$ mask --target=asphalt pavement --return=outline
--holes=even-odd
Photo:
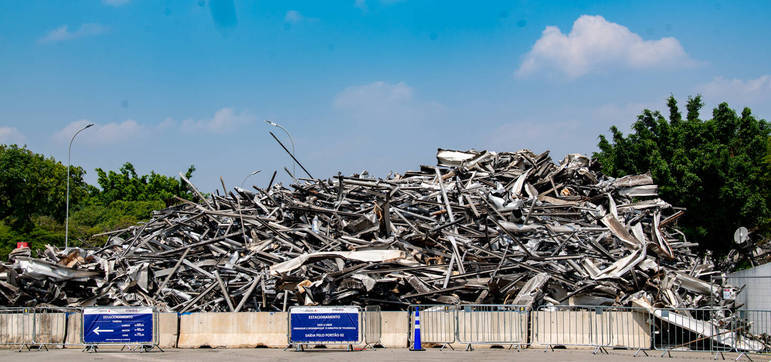
[[[151,361],[315,361],[356,362],[436,361],[440,362],[463,361],[509,361],[513,360],[546,362],[567,361],[621,362],[628,361],[642,362],[665,361],[710,361],[713,357],[707,353],[673,352],[671,357],[661,357],[661,352],[648,352],[649,356],[634,357],[633,352],[611,350],[609,354],[593,355],[591,350],[558,350],[546,352],[540,349],[530,349],[521,351],[497,349],[478,349],[472,352],[431,349],[421,352],[415,352],[404,349],[381,349],[361,351],[321,350],[298,352],[291,350],[283,351],[279,349],[168,349],[164,352],[154,351],[142,353],[138,352],[122,352],[115,350],[102,350],[96,353],[81,352],[77,349],[52,349],[48,351],[28,351],[18,352],[10,350],[0,350],[0,360],[5,361],[55,362],[76,361],[124,361],[128,360]],[[771,356],[762,356],[752,355],[753,361],[769,361]],[[738,355],[734,353],[725,355],[726,360],[734,360]]]

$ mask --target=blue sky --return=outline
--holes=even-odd
[[[726,100],[733,108],[751,107],[757,116],[768,120],[771,113],[771,22],[767,22],[771,2],[646,1],[642,2],[581,1],[549,2],[519,1],[485,2],[369,0],[333,1],[240,1],[218,0],[170,1],[107,0],[73,1],[29,1],[0,1],[0,143],[18,143],[66,162],[68,140],[77,128],[92,121],[96,126],[81,133],[73,147],[73,163],[86,168],[88,181],[95,183],[94,168],[115,169],[128,160],[140,170],[174,175],[194,163],[198,170],[192,180],[207,192],[216,189],[221,175],[228,186],[237,185],[251,170],[264,170],[248,182],[264,186],[275,168],[284,183],[289,179],[281,169],[291,161],[267,132],[285,135],[263,122],[271,118],[290,130],[296,143],[296,154],[316,178],[366,171],[381,177],[434,162],[436,148],[552,151],[553,158],[560,159],[567,153],[596,151],[597,136],[615,124],[625,131],[643,108],[663,109],[666,97],[673,93],[683,104],[688,95],[703,94],[709,113],[715,104]]]

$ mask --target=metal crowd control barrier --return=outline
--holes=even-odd
[[[767,354],[771,353],[771,322],[771,310],[737,310],[734,316],[733,323],[733,328],[736,332],[736,346],[735,350],[740,353],[739,358],[748,353],[760,353]],[[761,340],[759,345],[757,339]],[[755,338],[750,338],[750,336],[755,336]]]
[[[655,318],[653,333],[654,341],[654,348],[662,351],[662,356],[667,355],[671,356],[671,351],[707,351],[713,354],[716,359],[718,355],[724,358],[724,352],[735,352],[739,353],[737,360],[743,356],[749,357],[750,353],[768,353],[771,340],[768,334],[771,329],[771,311],[756,311],[738,310],[732,316],[729,310],[720,308],[700,309],[677,308],[675,309],[656,309],[653,314]]]
[[[7,346],[18,346],[20,351],[24,349],[30,350],[35,347],[39,350],[48,350],[48,346],[57,345],[64,345],[67,332],[67,314],[63,311],[72,308],[46,307],[0,307],[0,345]]]
[[[416,304],[409,307],[410,316],[409,319],[410,324],[408,340],[410,347],[414,344],[413,338],[415,331],[415,325],[414,321],[415,315],[415,308],[419,306],[420,316],[420,324],[421,340],[423,344],[440,344],[442,350],[446,347],[452,348],[451,344],[456,341],[457,327],[457,317],[456,312],[459,307],[452,305],[438,305]]]
[[[594,312],[578,306],[549,306],[533,312],[532,319],[533,340],[532,344],[546,346],[546,350],[553,350],[555,346],[574,346],[595,347],[595,353],[602,350],[599,337],[602,330],[601,317],[597,318]]]
[[[84,348],[85,346],[82,340],[82,334],[83,314],[82,316],[83,308],[60,307],[56,310],[60,310],[64,315],[66,325],[65,328],[65,335],[62,344],[62,348]]]
[[[654,317],[653,330],[653,349],[663,351],[661,356],[671,356],[671,351],[707,351],[716,355],[732,351],[736,346],[736,331],[732,328],[733,323],[725,319],[726,311],[722,309],[668,308],[664,309],[656,309],[652,312]]]
[[[526,306],[512,305],[488,305],[475,304],[471,305],[461,305],[457,315],[457,342],[467,345],[466,350],[471,352],[473,344],[489,344],[517,346],[518,351],[521,346],[528,344],[528,322],[529,310]],[[424,312],[421,311],[421,324],[425,322]]]
[[[599,340],[599,344],[601,348],[630,349],[635,349],[635,357],[641,352],[648,356],[646,350],[652,349],[651,338],[651,328],[653,321],[649,311],[643,308],[632,307],[628,307],[606,306],[608,307],[595,307],[594,312],[603,316],[597,319],[604,323]]]
[[[546,346],[546,350],[552,350],[556,346],[581,346],[594,348],[593,354],[608,353],[607,348],[613,348],[636,349],[635,355],[650,348],[650,329],[651,322],[649,314],[646,310],[640,308],[624,307],[590,306],[548,306],[532,313],[532,344]]]
[[[36,345],[35,338],[35,327],[34,308],[0,307],[0,345],[8,346],[9,348],[18,347],[18,351],[25,349],[29,350]]]
[[[77,308],[57,307],[36,307],[34,316],[35,322],[35,341],[37,345],[47,349],[49,345],[53,346],[58,345],[64,347],[66,343],[68,328],[68,314],[81,311]]]
[[[366,306],[364,313],[364,334],[365,348],[373,348],[381,343],[382,329],[382,325],[381,310],[380,306]]]
[[[306,345],[348,345],[348,350],[353,350],[353,345],[361,344],[365,338],[362,329],[363,320],[360,306],[294,306],[289,309],[287,321],[288,331],[287,330],[288,347],[295,346],[297,351],[302,351]]]

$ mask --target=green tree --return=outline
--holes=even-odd
[[[127,162],[120,168],[119,172],[112,171],[106,172],[100,168],[96,169],[98,177],[98,183],[101,189],[95,196],[101,205],[108,205],[116,201],[162,201],[168,206],[176,203],[175,195],[187,199],[192,197],[184,180],[162,175],[152,172],[148,175],[138,175],[133,165]],[[195,166],[191,165],[184,176],[189,179],[195,170]]]
[[[32,249],[40,249],[46,244],[63,245],[65,237],[65,212],[67,167],[50,157],[34,153],[26,148],[15,145],[0,145],[0,256],[5,257],[15,246],[17,242],[28,242]],[[104,242],[104,238],[93,238],[92,235],[129,226],[148,219],[153,211],[177,203],[175,196],[192,199],[186,184],[182,180],[152,172],[148,175],[138,175],[133,165],[127,162],[118,172],[97,169],[99,188],[87,184],[84,180],[85,171],[79,167],[72,167],[70,171],[70,238],[72,246],[97,246]],[[195,168],[191,165],[186,172],[186,178],[191,178]]]
[[[703,104],[700,96],[688,97],[686,119],[683,120],[674,97],[670,96],[667,101],[669,120],[657,111],[643,110],[632,127],[633,132],[626,136],[615,127],[611,127],[611,141],[601,134],[599,144],[600,152],[593,154],[606,174],[613,176],[650,172],[659,186],[662,197],[673,204],[686,207],[688,211],[680,224],[691,241],[699,242],[702,247],[719,252],[730,250],[733,231],[739,226],[747,226],[767,235],[769,231],[769,199],[768,195],[769,177],[769,126],[766,121],[756,119],[747,107],[739,115],[725,103],[721,103],[713,111],[711,120],[702,121],[699,114]]]
[[[15,145],[0,145],[0,220],[6,220],[15,228],[19,230],[30,230],[32,226],[32,217],[36,215],[46,215],[54,217],[57,221],[63,221],[65,217],[65,204],[67,167],[51,157],[47,158],[43,155],[34,153],[26,148]],[[73,204],[87,196],[89,189],[83,178],[86,173],[81,167],[72,167],[70,171],[70,199]]]

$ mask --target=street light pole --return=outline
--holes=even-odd
[[[70,187],[69,184],[70,176],[71,154],[71,147],[74,140],[77,135],[81,132],[90,127],[94,126],[94,123],[90,123],[85,126],[77,131],[73,136],[69,144],[68,151],[68,159],[66,187],[66,208],[65,231],[65,252],[68,248],[68,234],[69,202],[69,191]]]
[[[286,128],[285,128],[279,124],[269,120],[264,121],[269,125],[282,129],[287,135],[290,141],[292,149],[292,154],[295,155],[295,144],[293,138]],[[292,166],[292,172],[294,177],[298,177],[296,175],[296,167],[293,161]]]

